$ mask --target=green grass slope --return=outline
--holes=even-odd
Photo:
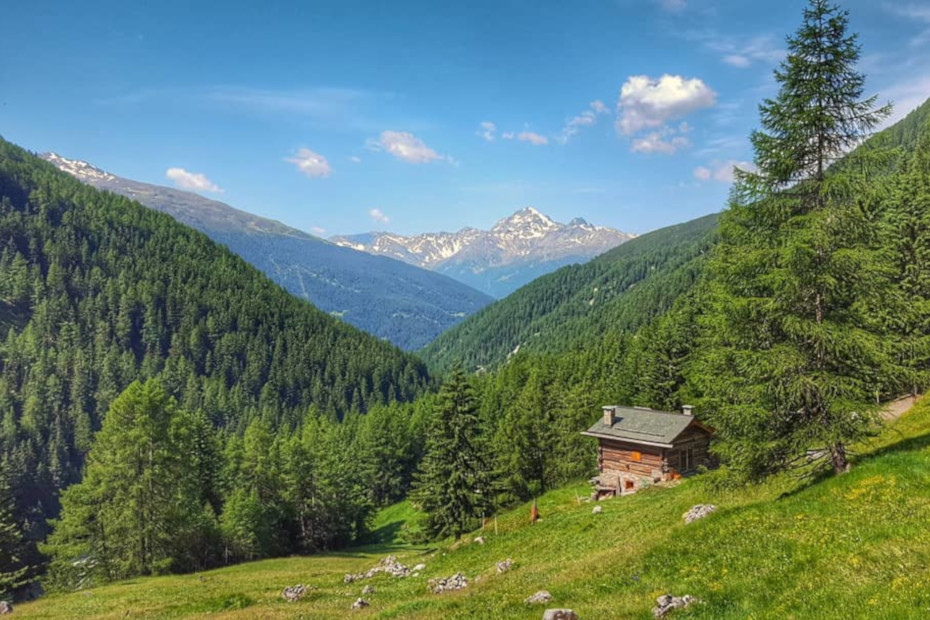
[[[384,545],[324,556],[264,561],[196,575],[142,579],[54,597],[21,606],[16,613],[31,618],[101,617],[326,618],[541,618],[543,607],[526,605],[522,599],[543,588],[554,595],[549,607],[572,607],[582,619],[650,618],[656,596],[666,593],[696,595],[703,603],[670,614],[669,618],[927,618],[930,612],[930,399],[925,399],[872,443],[862,447],[851,474],[807,483],[786,476],[749,489],[713,491],[712,476],[695,477],[671,489],[655,489],[602,503],[603,514],[592,514],[592,504],[578,500],[589,490],[582,484],[548,493],[538,501],[543,520],[530,526],[527,505],[503,515],[483,532],[487,543],[446,544],[434,549]],[[401,579],[379,575],[367,581],[343,584],[343,574],[366,570],[390,552],[409,565],[424,562],[427,567],[420,576]],[[428,578],[449,576],[461,570],[471,581],[464,591],[436,595],[426,592]],[[718,511],[704,519],[685,526],[681,515],[695,503],[716,503]],[[296,604],[284,603],[279,590],[299,582],[319,588]],[[349,607],[369,582],[375,589],[368,609],[356,612]],[[403,504],[382,520],[385,526],[411,513]],[[497,575],[495,563],[510,557],[515,562],[512,571]]]
[[[633,331],[669,309],[678,297],[693,286],[699,276],[705,256],[713,241],[718,215],[712,214],[692,221],[654,231],[630,241],[585,264],[566,267],[538,279],[504,299],[489,306],[442,334],[422,351],[422,356],[434,370],[445,371],[458,359],[469,370],[501,364],[514,350],[550,353],[558,353],[602,339],[611,331]]]

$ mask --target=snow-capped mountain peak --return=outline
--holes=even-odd
[[[117,177],[84,161],[69,159],[52,152],[40,155],[45,159],[60,169],[71,174],[81,180],[89,183],[95,181],[114,181]]]
[[[532,207],[526,207],[500,220],[488,231],[466,228],[454,233],[428,233],[407,237],[391,233],[371,233],[332,238],[335,243],[371,253],[384,255],[446,274],[496,296],[503,296],[534,278],[569,263],[583,262],[630,239],[634,236],[611,228],[592,225],[579,217],[566,224],[559,223]]]

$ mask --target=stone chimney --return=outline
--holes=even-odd
[[[613,425],[615,421],[615,414],[616,406],[603,406],[603,416],[604,424],[609,427]]]
[[[689,416],[693,415],[693,406],[691,405],[682,405],[682,413]]]

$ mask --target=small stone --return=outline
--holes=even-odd
[[[705,517],[714,512],[718,508],[714,505],[706,504],[699,504],[694,506],[682,516],[686,524],[690,524],[692,522]]]
[[[369,602],[362,598],[358,598],[352,605],[352,609],[362,609],[371,606]]]
[[[602,513],[603,509],[602,505],[597,505],[593,508],[592,513],[594,514],[598,514]]]
[[[547,609],[543,615],[542,620],[579,620],[577,615],[572,609]]]
[[[419,572],[426,569],[426,565],[422,563],[419,564],[415,565],[411,570],[415,572]]]
[[[13,607],[11,603],[7,601],[0,601],[0,615],[5,615],[13,613]]]
[[[444,579],[431,579],[428,583],[428,589],[435,594],[439,594],[447,591],[451,591],[463,589],[468,585],[468,579],[460,572],[452,576]]]
[[[485,543],[485,539],[483,536],[479,536],[474,539],[474,543],[481,544],[483,545]]]
[[[289,602],[295,602],[300,600],[307,594],[307,588],[302,584],[298,584],[298,585],[287,587],[286,586],[282,592],[282,597]]]
[[[545,590],[542,590],[535,593],[526,599],[525,600],[525,604],[544,604],[549,602],[552,598],[551,593]]]
[[[370,595],[375,593],[375,589],[374,587],[370,585],[366,585],[363,589],[362,591],[362,595]]]
[[[653,617],[657,619],[662,618],[669,612],[678,608],[685,608],[700,600],[690,595],[686,595],[682,597],[673,596],[668,594],[656,598],[657,606],[652,609]]]
[[[497,573],[500,574],[508,571],[512,568],[513,562],[509,557],[505,561],[497,562],[496,567]]]

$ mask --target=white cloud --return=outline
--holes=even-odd
[[[350,162],[357,163],[361,163],[362,161],[361,157],[355,156],[351,156],[347,158]]]
[[[706,34],[695,37],[704,41],[705,46],[712,51],[722,54],[721,59],[724,63],[737,68],[746,68],[757,62],[768,64],[778,63],[786,54],[772,35],[760,35],[744,37],[725,37],[714,34]]]
[[[597,114],[609,114],[609,108],[600,100],[595,100],[590,103],[591,109]]]
[[[610,110],[599,100],[595,100],[589,104],[589,109],[582,111],[579,115],[567,120],[562,129],[555,139],[559,142],[563,144],[567,143],[571,138],[579,132],[581,127],[593,125],[597,122],[597,116],[601,114],[608,114]]]
[[[739,54],[727,54],[722,59],[724,63],[737,68],[748,68],[752,63],[751,59],[746,56]]]
[[[716,93],[701,80],[697,78],[686,79],[680,76],[666,74],[657,79],[642,75],[629,77],[622,87],[617,105],[618,117],[616,124],[617,130],[622,134],[631,135],[647,128],[661,127],[665,122],[681,118],[694,111],[713,106],[716,100]]]
[[[489,142],[494,141],[497,128],[493,122],[488,121],[484,121],[479,124],[479,129],[476,135]]]
[[[531,131],[523,131],[517,135],[517,140],[528,142],[535,146],[539,146],[548,144],[548,139],[547,137]]]
[[[409,163],[427,163],[439,160],[447,159],[428,146],[421,140],[411,133],[392,131],[382,131],[379,139],[366,141],[366,145],[369,149],[378,151],[383,150],[395,157]]]
[[[378,208],[373,208],[368,211],[368,215],[374,220],[378,222],[383,224],[387,224],[391,219],[386,215]]]
[[[744,161],[731,160],[727,160],[722,162],[712,162],[709,167],[699,166],[693,170],[693,176],[700,181],[714,180],[720,182],[729,184],[735,181],[734,167],[751,173],[757,169],[753,163]]]
[[[712,175],[712,171],[708,168],[703,166],[698,166],[700,167],[695,168],[693,172],[694,177],[699,180],[705,181],[710,179]]]
[[[667,137],[666,132],[655,131],[657,132],[651,132],[642,137],[634,139],[631,146],[631,151],[636,152],[650,154],[674,154],[677,150],[690,146],[690,141],[686,138],[682,136],[675,136]]]
[[[201,192],[221,193],[223,190],[207,178],[204,174],[191,172],[179,167],[168,168],[165,174],[166,178],[172,181],[178,187],[182,189]]]
[[[515,132],[511,131],[510,132],[506,132],[502,133],[502,138],[507,140],[511,140],[515,138],[516,134]]]
[[[315,178],[328,177],[332,171],[330,164],[324,156],[307,148],[300,148],[295,156],[284,160],[295,165],[297,169],[303,173],[308,177]]]

